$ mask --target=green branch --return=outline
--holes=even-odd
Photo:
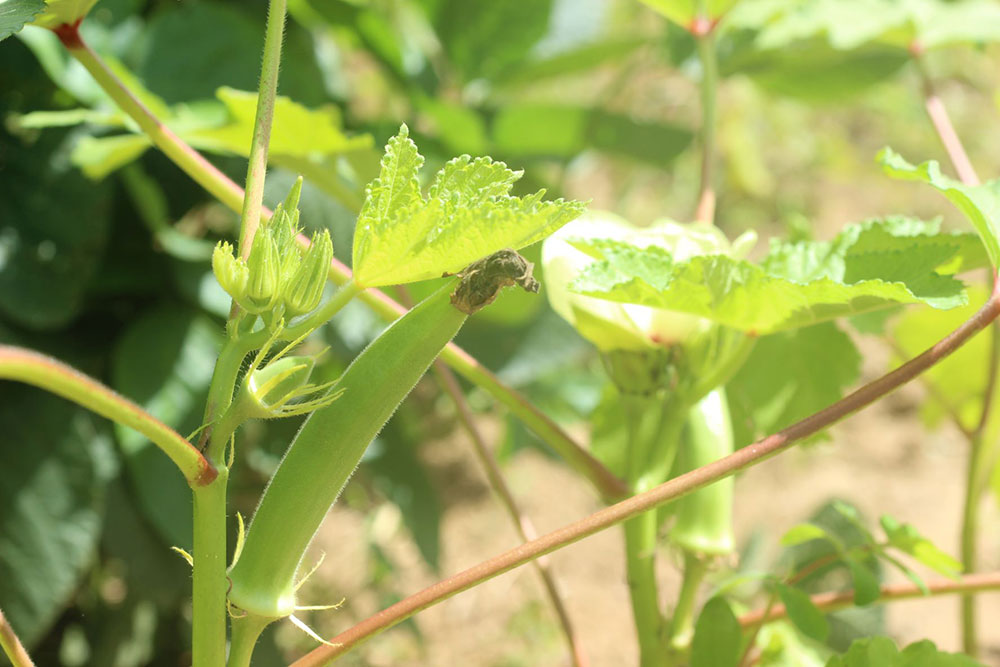
[[[36,386],[63,397],[115,422],[134,429],[151,440],[175,463],[192,487],[205,486],[217,478],[217,470],[194,446],[172,429],[130,401],[104,385],[55,359],[30,350],[0,344],[0,378],[19,381]]]

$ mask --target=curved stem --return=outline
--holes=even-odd
[[[63,397],[115,422],[134,429],[151,440],[175,463],[193,488],[211,483],[217,477],[217,470],[199,451],[179,434],[132,402],[102,384],[65,364],[45,355],[26,349],[0,344],[0,378],[19,381],[36,386]]]
[[[102,88],[140,127],[160,150],[186,173],[231,210],[241,212],[244,194],[242,189],[181,139],[152,114],[110,70],[97,54],[82,42],[74,26],[63,26],[68,29],[57,32],[70,53],[89,71]],[[605,500],[618,500],[628,495],[628,487],[555,423],[514,389],[507,386],[466,352],[451,342],[442,353],[441,358],[459,374],[485,390],[502,403],[575,469],[585,477]],[[392,321],[406,310],[380,290],[370,289],[361,294],[361,299],[385,320]],[[330,279],[339,285],[351,280],[351,270],[335,259],[331,262]],[[261,218],[269,218],[273,212],[262,206]],[[308,248],[309,239],[299,235],[298,242]]]
[[[989,591],[1000,591],[1000,572],[965,575],[958,580],[944,579],[926,582],[928,596],[913,583],[885,585],[880,588],[880,595],[876,603],[950,594],[965,594]],[[762,610],[760,609],[747,613],[739,617],[739,623],[745,629],[758,627],[787,617],[787,610],[783,604],[775,604]],[[854,591],[848,590],[814,595],[810,598],[814,605],[824,612],[830,612],[851,607],[854,603]]]
[[[534,559],[575,542],[761,462],[791,447],[796,441],[813,434],[868,405],[914,378],[956,350],[1000,315],[1000,293],[995,285],[992,295],[980,310],[950,334],[918,356],[886,375],[869,383],[823,410],[773,435],[764,438],[720,460],[670,480],[648,491],[627,499],[476,565],[410,596],[354,626],[331,640],[337,647],[319,647],[294,663],[295,667],[322,665],[422,610]]]
[[[684,550],[684,568],[682,586],[673,614],[670,627],[670,642],[672,650],[684,652],[689,649],[693,635],[695,620],[695,608],[698,593],[708,571],[708,564],[704,557],[696,553]]]
[[[5,655],[9,658],[13,667],[34,667],[34,663],[20,641],[13,629],[7,621],[1,609],[0,612],[0,647]]]
[[[286,9],[286,0],[270,0],[253,135],[250,149],[245,192],[242,204],[239,249],[242,258],[246,259],[249,255],[253,238],[259,224],[275,99],[277,87]]]

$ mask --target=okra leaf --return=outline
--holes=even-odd
[[[832,321],[779,333],[758,340],[746,362],[726,386],[738,442],[749,443],[764,433],[772,433],[824,408],[839,399],[860,376],[861,357],[851,338]]]
[[[730,606],[724,598],[717,596],[710,599],[703,607],[696,623],[692,641],[690,663],[691,667],[734,667],[738,665],[741,654],[742,637],[740,624]]]
[[[398,135],[390,139],[381,163],[380,175],[366,189],[366,198],[357,221],[353,250],[354,281],[365,287],[409,283],[459,271],[474,261],[504,248],[518,249],[539,241],[580,214],[584,208],[581,202],[542,201],[543,191],[524,197],[515,197],[508,194],[512,185],[522,175],[487,157],[475,158],[463,156],[451,160],[437,174],[425,198],[421,193],[417,175],[423,161],[404,124]]]
[[[776,583],[778,593],[786,609],[789,618],[803,634],[810,638],[821,642],[825,641],[829,633],[829,626],[823,614],[815,605],[804,591],[781,583]]]
[[[867,637],[854,641],[845,653],[831,657],[825,667],[975,667],[983,664],[965,655],[940,651],[930,640],[924,640],[907,645],[901,653],[893,641],[887,637]]]
[[[817,539],[826,539],[828,535],[827,531],[820,527],[810,523],[801,523],[788,530],[780,539],[779,544],[785,547],[793,546]]]
[[[926,566],[947,577],[958,578],[963,568],[960,562],[939,549],[931,541],[924,537],[911,525],[900,523],[890,516],[884,515],[879,520],[891,546],[908,554]]]
[[[1000,264],[1000,195],[1000,179],[975,186],[966,185],[942,174],[937,161],[927,161],[915,166],[889,148],[885,148],[879,154],[878,159],[887,175],[900,179],[921,181],[930,185],[944,194],[971,222],[979,234],[993,266]]]
[[[26,23],[30,22],[34,17],[45,9],[45,0],[0,0],[0,41],[13,34],[20,31]]]
[[[934,270],[954,257],[960,248],[943,243],[927,244],[915,241],[909,247],[844,255],[842,262],[827,262],[812,279],[797,280],[800,270],[793,265],[797,253],[759,265],[721,255],[701,255],[676,263],[668,252],[656,246],[639,248],[620,241],[598,240],[581,242],[575,246],[603,260],[588,266],[571,286],[571,290],[584,295],[696,315],[753,335],[764,335],[903,304],[923,303],[942,310],[966,303],[962,283]]]
[[[284,96],[276,96],[274,106],[274,113],[269,152],[276,158],[280,156],[306,157],[318,154],[322,155],[341,154],[372,147],[371,135],[348,136],[344,133],[341,115],[337,107],[328,104],[313,110]],[[230,121],[220,127],[181,134],[200,148],[246,155],[252,139],[258,94],[221,86],[216,92],[216,97],[223,103]]]
[[[880,587],[878,575],[861,560],[853,557],[847,557],[846,563],[850,571],[854,590],[854,601],[856,606],[865,606],[879,599],[880,595]]]

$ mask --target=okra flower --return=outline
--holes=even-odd
[[[706,319],[678,312],[633,304],[625,304],[577,294],[571,290],[571,283],[586,267],[598,261],[573,245],[575,241],[606,239],[628,243],[640,249],[655,245],[670,253],[674,261],[683,261],[699,255],[725,254],[736,257],[744,256],[757,239],[753,232],[747,232],[731,244],[722,232],[715,227],[703,224],[682,224],[670,221],[660,221],[646,228],[636,227],[618,216],[603,212],[591,212],[568,224],[543,242],[542,255],[546,292],[553,309],[576,328],[578,332],[605,353],[617,350],[643,351],[682,344],[710,330],[713,325]]]

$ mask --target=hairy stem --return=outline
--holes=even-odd
[[[930,597],[951,594],[964,594],[1000,590],[1000,572],[963,575],[959,580],[945,579],[926,582]],[[740,625],[745,629],[758,627],[787,617],[787,610],[783,604],[775,604],[770,606],[747,613],[739,617]],[[854,591],[843,591],[822,593],[811,596],[812,603],[822,611],[827,612],[848,608],[854,605]],[[919,587],[911,583],[881,586],[879,599],[875,602],[881,603],[899,600],[927,597]]]
[[[361,622],[332,639],[335,647],[321,646],[294,663],[296,667],[324,664],[420,611],[543,555],[559,549],[761,462],[786,450],[799,440],[823,429],[870,404],[908,382],[956,350],[1000,315],[1000,294],[995,286],[990,299],[967,321],[950,334],[918,356],[888,374],[869,383],[821,411],[777,433],[762,439],[718,461],[672,479],[648,491],[641,493],[476,565],[404,599]]]
[[[249,256],[252,241],[260,220],[271,130],[278,79],[286,10],[286,0],[270,0],[253,135],[250,150],[245,192],[242,206],[239,245],[240,256],[245,259]]]
[[[115,422],[134,429],[151,440],[175,463],[192,487],[209,484],[216,478],[217,470],[198,450],[180,435],[141,408],[104,385],[65,364],[45,355],[30,350],[0,344],[0,378],[14,380],[36,386],[63,397]]]
[[[241,212],[244,194],[242,189],[164,125],[110,70],[100,57],[82,42],[74,26],[63,26],[72,29],[71,33],[57,32],[71,54],[85,66],[105,92],[134,120],[160,150],[186,173],[231,210]],[[590,482],[604,499],[610,501],[618,500],[629,494],[627,486],[554,422],[513,388],[507,386],[471,356],[453,343],[447,346],[440,357],[463,377],[484,389],[503,404]],[[388,321],[395,319],[406,310],[380,290],[368,289],[360,296],[379,316]],[[351,270],[335,259],[331,262],[330,279],[339,285],[351,280]],[[269,218],[273,212],[262,206],[261,218]],[[309,239],[301,235],[298,240],[303,247],[308,247]]]
[[[0,611],[0,647],[11,662],[12,667],[34,667],[34,663],[5,617],[1,609]]]
[[[225,664],[226,646],[226,600],[228,585],[226,574],[226,497],[228,469],[220,466],[218,478],[210,485],[196,488],[194,494],[192,618],[192,664],[196,666],[215,667]]]

